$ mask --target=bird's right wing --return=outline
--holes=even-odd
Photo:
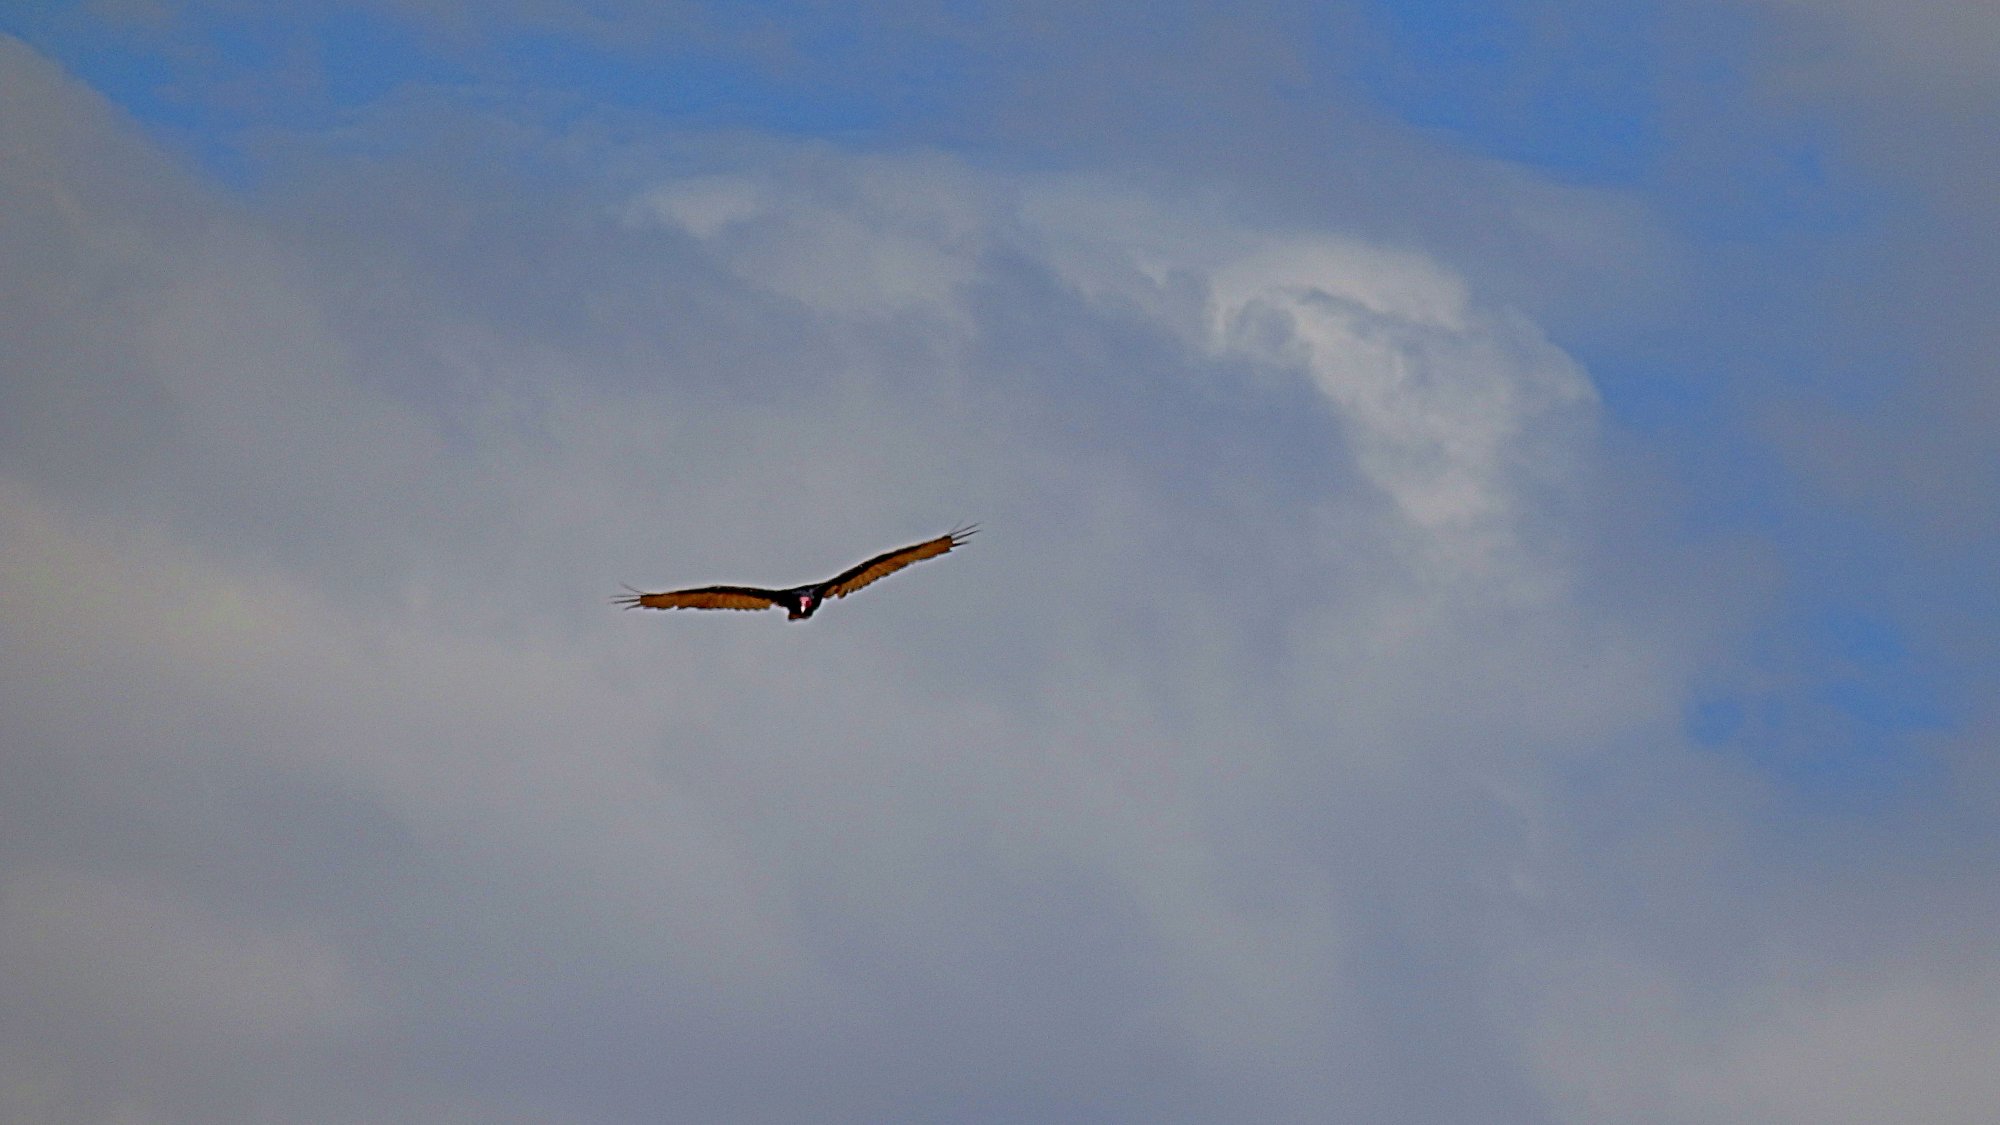
[[[760,610],[782,606],[778,591],[758,588],[731,586],[710,586],[670,592],[646,593],[634,590],[625,595],[616,596],[611,600],[624,608],[673,609],[687,608],[697,609]]]

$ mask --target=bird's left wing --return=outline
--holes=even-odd
[[[703,609],[760,610],[781,606],[777,591],[758,588],[730,586],[712,586],[700,588],[660,593],[633,592],[612,598],[613,602],[625,608],[674,609],[682,608]]]
[[[858,564],[832,579],[823,588],[825,597],[842,598],[914,563],[941,555],[962,544],[979,529],[976,525],[971,525],[930,540],[885,553]]]

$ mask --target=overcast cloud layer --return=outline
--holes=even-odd
[[[1780,413],[1755,388],[1721,395],[1732,421],[1620,420],[1581,352],[1706,322],[1717,261],[1675,239],[1671,206],[1414,139],[1355,110],[1316,139],[1379,160],[1385,181],[1453,175],[1451,190],[1313,185],[1311,161],[1272,169],[1271,184],[1181,178],[1145,127],[1104,162],[978,159],[945,143],[873,145],[544,106],[506,93],[409,88],[321,125],[271,125],[256,191],[231,187],[41,50],[0,37],[0,1119],[32,1125],[175,1123],[817,1121],[1973,1123],[2000,1104],[2000,932],[1991,705],[1880,727],[1899,769],[1828,795],[1742,746],[1747,726],[1780,748],[1861,738],[1812,709],[1755,708],[1867,677],[1799,658],[1796,521],[1774,519],[1775,546],[1695,498],[1727,443],[1754,440],[1822,505],[1833,495],[1904,574],[1962,574],[1991,550],[1990,398],[1963,309],[1937,308],[1928,364],[1861,401],[1833,394]],[[974,519],[974,542],[793,625],[773,615],[617,613],[618,584],[795,583]],[[1900,106],[1941,99],[1941,130],[1995,82],[1969,61],[1953,88],[1877,82],[1938,44],[1913,33],[1851,87],[1788,70],[1758,96],[1848,100],[1857,167]],[[1992,667],[1990,593],[1950,629],[1936,593],[1893,604],[1973,688]],[[1278,4],[1173,88],[1198,93],[1234,59],[1277,65],[1297,11]],[[1907,434],[1943,416],[1940,462],[1893,503],[1853,466],[1906,464]],[[1869,43],[1870,4],[1772,5],[1779,17]],[[1928,227],[1891,216],[1898,266],[1935,288]],[[617,38],[560,7],[521,6],[530,26]],[[1274,116],[1244,125],[1238,156],[1269,161]],[[1187,123],[1188,151],[1214,155],[1222,109]]]

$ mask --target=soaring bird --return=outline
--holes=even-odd
[[[788,621],[810,618],[826,599],[844,597],[914,563],[941,555],[959,546],[979,530],[977,525],[968,525],[939,537],[874,556],[827,580],[787,589],[773,589],[727,585],[720,585],[657,593],[645,593],[626,587],[630,593],[611,599],[625,608],[761,610],[776,607],[786,608]]]

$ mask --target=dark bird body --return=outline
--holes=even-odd
[[[823,582],[785,589],[721,585],[658,593],[631,592],[612,600],[625,608],[761,610],[776,607],[786,608],[788,620],[809,619],[826,599],[844,597],[914,563],[941,555],[964,543],[979,528],[975,525],[870,558]]]

